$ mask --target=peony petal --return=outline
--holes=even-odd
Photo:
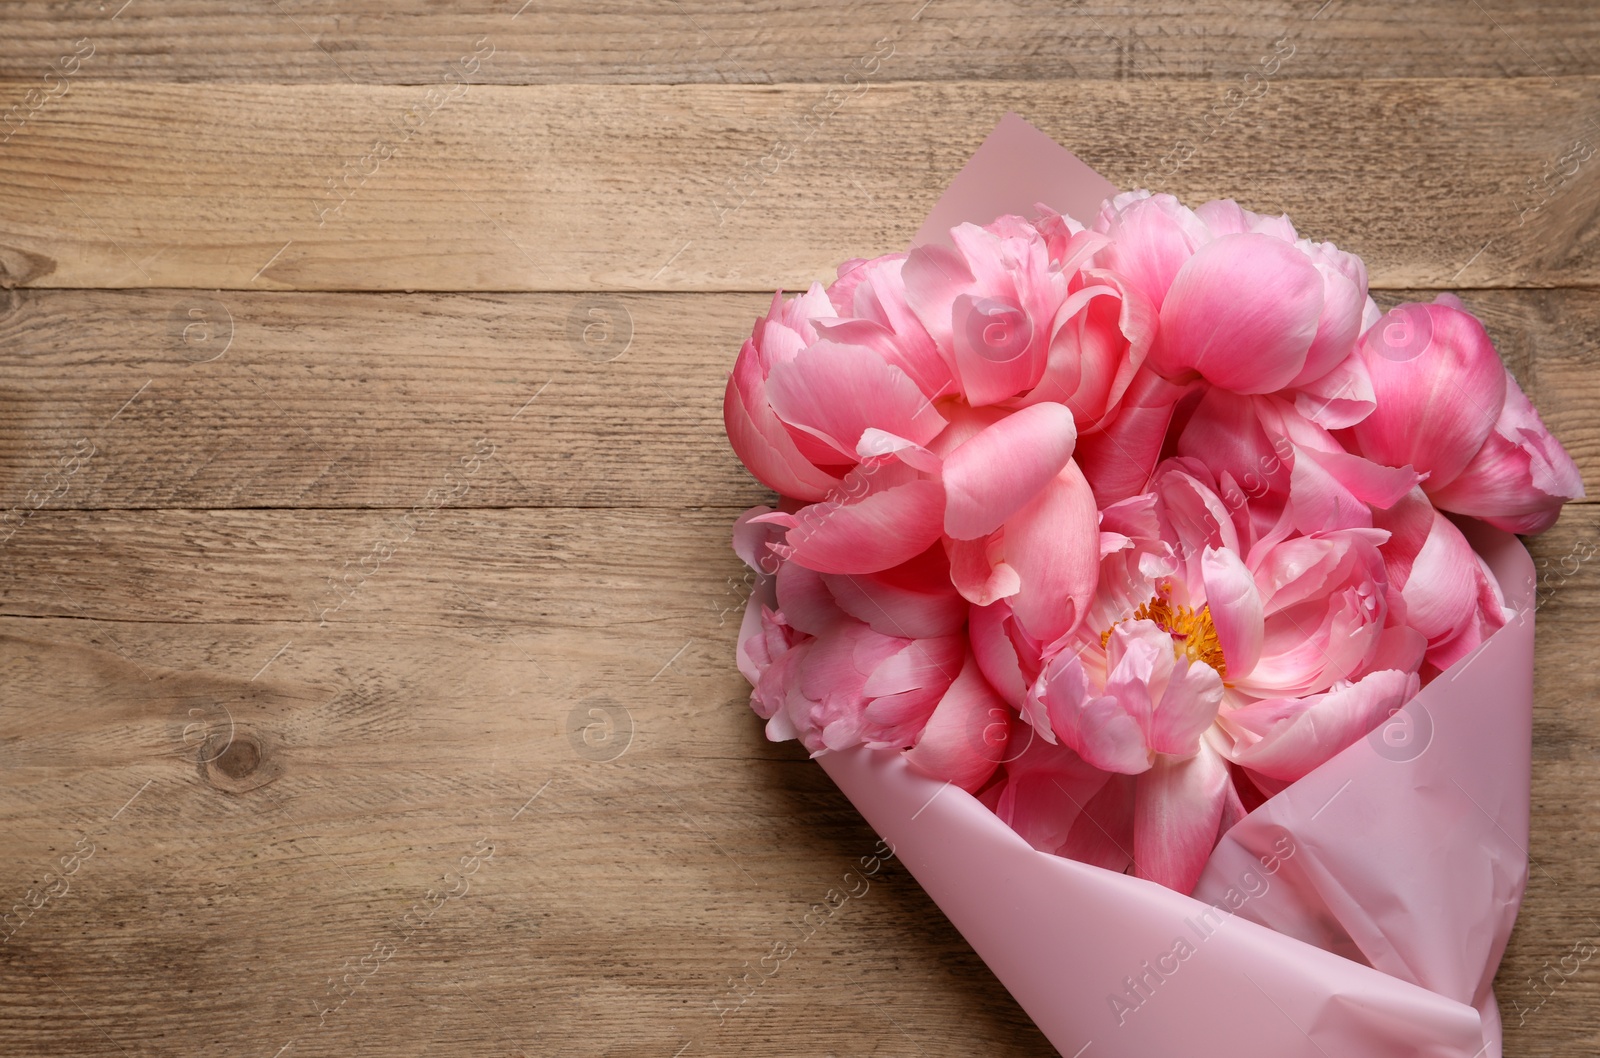
[[[1232,551],[1240,550],[1237,531],[1225,502],[1211,487],[1188,471],[1179,460],[1173,460],[1154,483],[1154,489],[1160,497],[1164,514],[1181,558],[1196,567],[1204,547],[1217,547]]]
[[[741,621],[736,650],[736,662],[742,674],[753,687],[759,686],[777,661],[790,652],[793,646],[809,639],[784,625],[762,596],[767,593],[757,590],[747,603]]]
[[[958,389],[950,362],[940,351],[909,305],[903,277],[904,255],[898,255],[899,260],[873,268],[868,280],[858,292],[856,314],[884,329],[877,337],[869,339],[886,361],[902,368],[930,396],[955,393]],[[829,325],[820,322],[815,326],[820,336],[830,337]],[[841,326],[852,326],[848,321],[841,321]],[[886,341],[884,333],[893,337]]]
[[[1048,664],[1041,678],[1041,688],[1050,726],[1061,742],[1081,755],[1086,761],[1105,771],[1133,774],[1150,768],[1150,753],[1143,725],[1112,695],[1095,695],[1091,689],[1080,658],[1072,655],[1060,655]]]
[[[853,575],[823,575],[823,580],[841,610],[885,634],[921,639],[953,635],[961,630],[967,619],[968,604],[957,592],[951,582],[949,565],[942,548],[935,546],[905,563],[877,573]]]
[[[861,737],[864,743],[880,748],[906,749],[914,745],[946,689],[943,685],[917,688],[871,699],[864,710]]]
[[[943,477],[946,494],[944,532],[955,539],[970,540],[988,535],[1031,500],[1068,465],[1077,435],[1071,410],[1057,403],[1039,403],[1022,409],[993,424],[952,451],[944,460]]]
[[[1004,757],[1009,735],[1010,710],[983,678],[973,657],[969,652],[962,669],[934,711],[916,744],[904,753],[908,763],[922,773],[953,783],[969,791],[975,791],[987,780]]]
[[[1201,204],[1195,211],[1197,217],[1206,227],[1208,234],[1206,241],[1223,235],[1247,233],[1253,230],[1253,221],[1258,217],[1231,199],[1213,199]]]
[[[1185,760],[1161,755],[1152,768],[1137,779],[1134,821],[1134,873],[1182,893],[1192,892],[1217,841],[1230,781],[1225,760],[1203,740],[1199,752]]]
[[[1419,475],[1409,467],[1393,468],[1344,452],[1328,452],[1294,445],[1294,463],[1291,471],[1290,498],[1295,527],[1302,533],[1324,533],[1343,529],[1366,528],[1373,526],[1373,509],[1387,509],[1399,503],[1420,481]]]
[[[1436,645],[1456,636],[1473,618],[1478,589],[1476,556],[1460,530],[1442,514],[1435,512],[1432,528],[1413,564],[1401,593],[1406,605],[1406,622],[1428,638],[1430,645]]]
[[[1101,424],[1115,411],[1145,360],[1157,334],[1159,319],[1156,308],[1144,295],[1128,286],[1123,277],[1107,272],[1089,272],[1086,276],[1109,283],[1121,295],[1114,300],[1106,296],[1097,297],[1076,320],[1076,345],[1082,363],[1078,384],[1067,403],[1079,421],[1094,426]]]
[[[1274,544],[1253,561],[1256,583],[1265,603],[1265,613],[1269,616],[1279,611],[1325,595],[1336,586],[1333,578],[1347,579],[1354,563],[1364,563],[1368,577],[1377,577],[1378,545],[1384,542],[1384,532],[1370,529],[1350,529],[1312,537],[1296,536]]]
[[[785,562],[780,566],[776,579],[776,599],[787,624],[797,630],[814,636],[826,634],[847,618],[824,583],[822,575],[795,562]]]
[[[937,686],[942,694],[957,677],[965,660],[966,644],[961,636],[949,636],[940,638],[914,641],[879,664],[865,681],[863,691],[869,697],[882,697],[924,687]]]
[[[1425,660],[1426,664],[1440,672],[1446,670],[1474,650],[1497,629],[1503,626],[1507,618],[1504,602],[1494,575],[1482,558],[1474,552],[1473,557],[1477,565],[1475,580],[1477,591],[1472,615],[1455,636],[1445,641],[1430,644]]]
[[[936,475],[942,471],[942,459],[931,451],[906,439],[875,428],[864,430],[857,444],[856,455],[865,464],[875,469],[875,464],[892,456],[894,461],[921,473]]]
[[[1221,646],[1227,673],[1236,679],[1249,673],[1255,666],[1261,655],[1264,632],[1264,605],[1254,577],[1235,551],[1206,548],[1201,557],[1201,566],[1206,595],[1206,603]]]
[[[972,607],[970,612],[969,635],[976,660],[985,679],[1013,708],[1023,711],[1029,698],[1029,687],[1014,645],[1005,628],[1005,623],[1011,615],[1009,608],[1003,601],[991,605]],[[1048,719],[1040,723],[1037,716],[1028,716],[1029,721],[1042,731],[1049,742],[1055,742],[1055,735],[1049,731]]]
[[[952,347],[952,320],[951,307],[957,297],[970,291],[976,279],[963,256],[953,248],[935,243],[930,243],[912,249],[902,267],[907,303],[942,354],[949,355]]]
[[[798,689],[808,698],[835,712],[845,711],[858,712],[865,707],[865,686],[870,675],[880,666],[908,645],[905,640],[876,633],[859,622],[845,621],[828,634],[814,640],[798,675]]]
[[[1484,519],[1491,524],[1510,532],[1532,534],[1544,531],[1557,520],[1562,503],[1585,496],[1580,473],[1570,455],[1549,432],[1521,388],[1507,372],[1505,403],[1488,439],[1459,476],[1441,488],[1430,488],[1430,497],[1439,508]]]
[[[1209,200],[1196,208],[1195,215],[1207,228],[1211,237],[1241,233],[1258,233],[1268,235],[1287,244],[1294,244],[1299,238],[1287,215],[1264,215],[1242,208],[1236,201],[1229,199]]]
[[[1011,565],[997,559],[995,552],[998,545],[998,536],[982,540],[966,541],[945,538],[944,545],[949,559],[952,582],[962,597],[975,606],[986,606],[1015,595],[1020,589],[1020,577]]]
[[[800,732],[794,726],[786,712],[780,709],[770,717],[764,727],[764,735],[769,741],[778,742],[794,740],[799,738]]]
[[[1261,423],[1257,410],[1262,398],[1244,396],[1219,388],[1210,388],[1204,393],[1177,437],[1176,450],[1179,455],[1197,459],[1219,477],[1223,473],[1229,474],[1240,488],[1233,503],[1239,503],[1238,495],[1253,500],[1269,493],[1285,493],[1289,485],[1289,462],[1293,454],[1292,444],[1285,438],[1271,436]]]
[[[1396,468],[1387,466],[1341,451],[1322,451],[1312,448],[1296,448],[1296,459],[1303,457],[1314,462],[1324,471],[1330,475],[1356,500],[1371,507],[1386,509],[1392,507],[1410,492],[1421,480],[1420,475],[1408,466]]]
[[[995,808],[996,814],[1034,847],[1054,854],[1068,839],[1073,824],[1085,807],[1106,783],[1110,775],[1088,764],[1071,751],[1033,738],[1023,752],[1006,764],[1005,788]],[[1027,740],[1031,732],[1013,729],[1012,741]]]
[[[970,405],[981,406],[1001,402],[1035,385],[1044,370],[1047,355],[1044,334],[1050,320],[1034,321],[1019,299],[1007,295],[978,297],[962,293],[952,304],[952,339],[954,356],[962,392]]]
[[[1331,242],[1315,243],[1300,239],[1296,245],[1306,255],[1323,279],[1323,305],[1316,335],[1309,348],[1304,366],[1289,385],[1302,386],[1324,377],[1338,365],[1349,358],[1361,329],[1362,317],[1367,295],[1367,271],[1360,257],[1339,250]]]
[[[807,701],[799,690],[799,673],[815,641],[805,640],[778,657],[764,674],[752,694],[752,706],[759,715],[768,718],[767,732],[769,739],[778,740],[797,738],[803,742],[814,741],[815,730],[811,720]],[[782,730],[788,733],[774,739],[773,732]]]
[[[1057,854],[1123,874],[1133,862],[1136,777],[1129,775],[1112,775],[1094,796],[1084,803],[1068,834],[1067,840],[1058,850]],[[1078,795],[1064,783],[1061,788],[1070,800]]]
[[[1233,755],[1235,762],[1270,779],[1296,781],[1369,733],[1406,703],[1421,685],[1415,672],[1384,670],[1370,673],[1357,682],[1326,693],[1286,703],[1279,701],[1261,701],[1228,714],[1229,722],[1261,734],[1260,740]]]
[[[1378,586],[1364,582],[1271,614],[1265,623],[1262,656],[1253,670],[1237,681],[1230,680],[1238,690],[1255,696],[1302,695],[1323,691],[1337,681],[1366,669],[1378,642],[1384,616]]]
[[[1215,721],[1223,695],[1223,685],[1220,675],[1208,665],[1182,658],[1177,661],[1149,724],[1149,744],[1157,753],[1183,757],[1196,752],[1201,736]]]
[[[1339,479],[1304,449],[1297,448],[1291,469],[1288,514],[1297,532],[1309,535],[1355,528],[1370,528],[1372,524],[1371,508],[1343,485]]]
[[[1156,703],[1160,700],[1176,665],[1173,641],[1169,633],[1150,620],[1127,620],[1116,625],[1107,639],[1105,693],[1117,699],[1121,708],[1135,718],[1148,739]]]
[[[1403,672],[1417,672],[1421,667],[1428,645],[1425,637],[1415,629],[1406,624],[1394,624],[1384,628],[1379,637],[1378,644],[1368,668],[1369,673],[1393,668]]]
[[[1214,384],[1240,393],[1265,393],[1284,388],[1303,368],[1323,307],[1323,279],[1307,257],[1292,245],[1262,234],[1229,234],[1203,245],[1178,272],[1160,310],[1160,332],[1148,362],[1165,377],[1177,380],[1195,371]]]
[[[1202,222],[1173,196],[1135,192],[1115,197],[1103,211],[1094,228],[1111,236],[1111,243],[1096,255],[1096,264],[1124,276],[1158,310],[1178,272],[1209,235]]]
[[[864,726],[864,716],[858,712],[853,712],[830,719],[824,725],[821,732],[821,741],[826,750],[839,751],[851,748],[861,743]]]
[[[1415,488],[1392,507],[1373,511],[1374,526],[1390,534],[1381,549],[1391,587],[1397,591],[1404,587],[1416,558],[1432,531],[1438,513],[1421,488]]]
[[[944,428],[945,421],[933,408],[932,403],[905,372],[889,364],[867,349],[821,340],[803,350],[790,361],[775,366],[767,382],[767,394],[779,419],[837,450],[839,463],[855,463],[857,445],[864,431],[873,427],[924,446]]]
[[[1128,287],[1126,279],[1110,272],[1084,273],[1095,281],[1068,296],[1052,325],[1045,370],[1038,384],[1021,399],[1024,405],[1049,400],[1069,406],[1081,430],[1100,428],[1113,416],[1154,340],[1158,321],[1154,309],[1142,294]]]
[[[1061,472],[1007,522],[1003,530],[1005,561],[1015,570],[1021,585],[1009,602],[1022,628],[1038,640],[1050,642],[1073,630],[1084,615],[1094,592],[1098,572],[1099,548],[1098,517],[1094,495],[1075,463],[1069,462]]]
[[[1075,451],[1075,456],[1100,504],[1110,505],[1145,492],[1160,456],[1177,401],[1187,389],[1169,382],[1147,369],[1141,369],[1135,375],[1114,418],[1097,432],[1081,437]]]
[[[1376,406],[1375,393],[1363,359],[1357,353],[1353,353],[1321,377],[1299,386],[1295,398],[1295,407],[1300,414],[1328,430],[1345,429],[1365,419]]]
[[[726,388],[723,408],[725,429],[735,453],[756,479],[783,495],[809,501],[821,500],[838,482],[838,478],[818,468],[802,455],[782,423],[766,403],[764,382],[749,375],[756,369],[753,361],[746,367],[741,353],[741,363],[730,376]]]
[[[1430,492],[1446,486],[1458,476],[1487,439],[1506,400],[1506,372],[1482,324],[1468,313],[1439,304],[1423,305],[1407,304],[1396,307],[1363,335],[1358,348],[1368,371],[1376,399],[1375,410],[1351,429],[1359,454],[1392,467],[1408,466],[1429,475],[1426,487]]]
[[[841,317],[860,315],[856,308],[856,291],[871,273],[871,267],[889,258],[881,257],[876,259],[853,258],[840,263],[836,269],[837,279],[826,288],[825,292],[837,315]],[[903,259],[904,255],[895,255]]]
[[[943,491],[936,481],[917,480],[873,493],[854,503],[826,502],[805,507],[796,516],[796,525],[787,535],[791,560],[821,573],[854,574],[878,572],[911,560],[938,540],[942,527]]]
[[[769,576],[777,572],[780,561],[767,545],[774,542],[780,542],[783,534],[781,528],[764,521],[765,516],[775,513],[772,509],[764,505],[758,505],[742,513],[735,521],[732,532],[733,550],[750,569],[760,574]]]

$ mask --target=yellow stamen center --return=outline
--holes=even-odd
[[[1167,595],[1168,585],[1160,585],[1155,596],[1135,610],[1131,620],[1149,620],[1172,636],[1175,655],[1206,664],[1216,671],[1219,677],[1226,678],[1226,664],[1221,645],[1208,606],[1203,604],[1197,613],[1190,606],[1174,606]],[[1102,646],[1106,645],[1115,627],[1116,623],[1102,633]]]

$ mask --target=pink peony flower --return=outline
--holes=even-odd
[[[1535,535],[1553,526],[1563,503],[1585,496],[1580,474],[1570,455],[1552,436],[1513,377],[1507,372],[1505,402],[1486,440],[1455,480],[1429,489],[1431,499],[1441,509],[1476,517],[1509,532]]]
[[[1155,328],[1154,308],[1116,274],[1084,267],[1104,240],[1058,215],[1048,214],[1035,226],[1015,217],[1003,217],[987,227],[965,224],[951,230],[955,250],[929,245],[912,251],[905,263],[905,297],[950,368],[956,391],[972,408],[1005,403],[1017,406],[1050,400],[1070,407],[1080,430],[1092,430],[1113,410],[1145,355]]]
[[[797,739],[814,754],[861,744],[907,750],[914,764],[971,790],[980,787],[1004,757],[1010,711],[979,674],[965,635],[968,605],[954,590],[942,551],[937,547],[897,568],[870,576],[837,576],[820,573],[791,561],[777,564],[777,573],[762,581],[747,608],[738,646],[739,666],[754,687],[751,701],[772,740]],[[743,517],[735,530],[741,553],[758,564],[772,557],[761,549],[774,529],[758,507]]]
[[[820,500],[839,484],[839,475],[823,468],[844,462],[813,442],[809,435],[785,424],[772,409],[767,392],[768,379],[774,367],[791,362],[800,351],[819,338],[812,320],[831,311],[819,287],[786,303],[776,294],[768,315],[757,321],[751,338],[744,344],[727,383],[724,402],[724,423],[732,447],[746,468],[761,482],[781,494],[805,501]]]
[[[1107,508],[1101,523],[1109,542],[1089,618],[1074,637],[1047,657],[1021,712],[1048,742],[1059,742],[1101,771],[1140,776],[1128,789],[1134,805],[1126,837],[1134,872],[1186,891],[1197,878],[1238,795],[1228,780],[1229,761],[1261,779],[1265,789],[1301,776],[1365,734],[1418,689],[1424,639],[1390,614],[1388,570],[1380,549],[1389,533],[1357,523],[1279,538],[1241,539],[1234,517],[1199,462],[1181,459],[1162,464],[1151,493]],[[1291,483],[1289,507],[1302,499]]]
[[[1096,256],[1096,264],[1128,277],[1128,283],[1158,308],[1159,330],[1148,357],[1151,368],[1175,383],[1196,377],[1237,393],[1266,393],[1289,389],[1304,390],[1309,403],[1337,421],[1361,414],[1369,405],[1358,367],[1346,366],[1361,328],[1368,298],[1366,269],[1360,259],[1333,246],[1299,238],[1288,218],[1254,214],[1225,199],[1209,202],[1192,212],[1168,195],[1129,192],[1107,202],[1094,228],[1111,240]]]
[[[1051,641],[1074,628],[1093,589],[1097,539],[1093,490],[1071,458],[1080,432],[1104,430],[1138,372],[1156,323],[1151,307],[1117,277],[1085,267],[1104,239],[1053,213],[1034,225],[1015,217],[954,229],[955,250],[923,248],[912,253],[847,264],[829,291],[815,289],[786,303],[778,299],[743,348],[728,385],[724,414],[735,450],[758,477],[789,500],[762,517],[785,532],[770,543],[776,555],[822,574],[861,575],[894,568],[939,543],[948,555],[954,585],[966,599],[982,606],[1004,597],[1032,635]]]
[[[1400,304],[1364,334],[1359,349],[1378,399],[1377,409],[1350,429],[1354,447],[1369,458],[1394,466],[1409,465],[1426,474],[1423,487],[1438,508],[1477,517],[1510,532],[1538,533],[1554,523],[1564,502],[1584,496],[1581,478],[1571,458],[1549,432],[1500,359],[1483,325],[1451,299],[1443,297],[1432,304]]]

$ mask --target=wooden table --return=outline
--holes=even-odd
[[[801,751],[764,742],[730,655],[746,585],[726,539],[736,512],[765,498],[726,448],[719,413],[725,371],[771,291],[827,277],[837,261],[903,248],[941,190],[1005,110],[1016,110],[1123,187],[1145,183],[1193,202],[1229,194],[1365,256],[1382,302],[1453,290],[1486,319],[1508,362],[1595,487],[1600,480],[1600,160],[1600,14],[1588,0],[1145,4],[866,0],[857,3],[563,0],[311,4],[308,0],[9,0],[0,6],[0,552],[0,898],[24,904],[0,953],[0,1053],[10,1055],[1044,1055],[1050,1047],[901,867],[893,861],[732,1014],[729,988],[873,847],[876,837]],[[1600,1053],[1600,962],[1574,956],[1600,942],[1600,717],[1596,717],[1600,507],[1578,504],[1531,546],[1541,569],[1531,884],[1499,981],[1511,1057]]]

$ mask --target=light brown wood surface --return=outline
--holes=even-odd
[[[1165,0],[1135,6],[1078,0],[860,0],[847,6],[825,0],[731,4],[714,0],[676,0],[659,6],[606,0],[468,0],[447,5],[408,0],[380,4],[362,0],[332,8],[305,0],[134,0],[9,0],[8,33],[0,42],[0,74],[9,79],[34,77],[81,38],[96,42],[92,61],[104,76],[155,81],[429,83],[439,79],[463,45],[491,34],[497,53],[480,77],[488,83],[751,83],[828,82],[852,71],[860,47],[898,29],[912,29],[897,52],[921,80],[1090,78],[1224,80],[1256,68],[1260,54],[1286,33],[1310,43],[1283,72],[1294,77],[1544,76],[1600,73],[1600,36],[1585,0],[1485,3],[1467,17],[1453,0],[1417,0],[1402,6],[1375,0]]]
[[[1591,285],[1600,281],[1592,218],[1600,205],[1600,179],[1580,158],[1600,136],[1600,75],[1514,79],[1166,81],[908,82],[892,58],[856,85],[465,85],[427,86],[160,84],[58,80],[62,91],[0,145],[0,267],[16,286],[373,290],[771,290],[831,278],[839,261],[903,249],[946,184],[1004,112],[1015,109],[1121,186],[1158,186],[1192,200],[1241,195],[1261,212],[1287,211],[1301,228],[1362,252],[1377,285],[1432,287]]]
[[[1587,3],[1016,3],[488,4],[12,0],[0,10],[0,553],[0,906],[56,889],[0,946],[0,1055],[661,1055],[1047,1055],[1051,1048],[899,864],[891,861],[734,1014],[718,1017],[717,1001],[875,846],[875,835],[803,752],[764,741],[731,656],[745,585],[726,538],[737,511],[766,497],[726,449],[719,410],[726,368],[773,289],[826,278],[837,261],[899,248],[1003,111],[1014,108],[1115,180],[1290,212],[1302,230],[1363,254],[1382,302],[1460,291],[1596,490],[1600,485],[1600,178],[1600,15]],[[1540,574],[1530,889],[1498,981],[1510,1058],[1600,1054],[1600,961],[1550,977],[1564,955],[1600,941],[1600,506],[1580,504],[1531,546]],[[1291,53],[1255,100],[1237,102],[1274,50]]]

